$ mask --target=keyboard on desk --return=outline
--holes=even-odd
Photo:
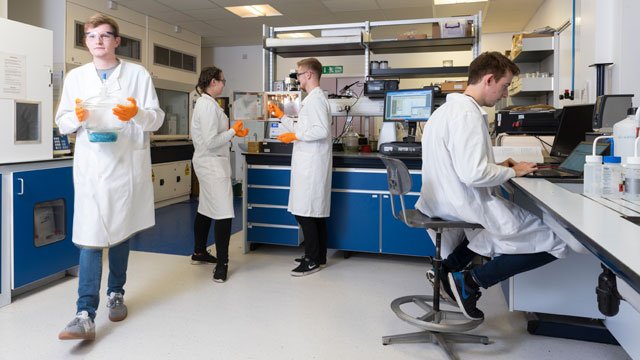
[[[379,152],[382,154],[390,156],[422,157],[422,150],[421,143],[413,142],[390,142],[388,143],[384,143],[380,145]]]

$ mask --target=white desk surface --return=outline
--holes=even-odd
[[[620,213],[611,209],[617,207],[606,204],[607,200],[598,202],[582,195],[570,191],[545,179],[515,178],[510,181],[521,190],[530,195],[537,205],[550,213],[590,251],[615,272],[618,276],[626,281],[635,291],[640,292],[640,226],[622,218]],[[628,216],[634,213],[625,212]]]

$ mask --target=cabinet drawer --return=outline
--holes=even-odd
[[[386,172],[373,172],[339,171],[334,170],[332,178],[332,188],[335,189],[367,190],[388,191],[387,176]],[[411,174],[412,180],[412,192],[419,192],[421,185],[421,174]]]
[[[300,244],[298,236],[298,228],[292,228],[266,227],[252,225],[247,228],[247,241],[251,242],[284,245],[297,246]]]
[[[273,169],[248,169],[248,184],[257,185],[289,186],[290,186],[290,170],[286,169],[279,170]]]
[[[286,208],[254,207],[249,207],[247,210],[247,221],[250,223],[263,223],[268,224],[291,225],[296,226],[297,222],[294,216],[288,212]]]
[[[281,205],[288,205],[289,189],[258,188],[256,188],[249,186],[248,191],[248,204],[258,204]]]

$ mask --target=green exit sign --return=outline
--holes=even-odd
[[[343,66],[339,65],[340,66],[323,66],[322,73],[325,74],[342,74],[343,72]]]

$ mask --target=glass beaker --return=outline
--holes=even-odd
[[[347,130],[343,136],[342,135],[342,140],[343,148],[345,152],[359,152],[359,134],[353,130],[352,124],[349,124]]]
[[[81,106],[87,110],[87,116],[85,120],[82,124],[87,131],[90,142],[113,142],[117,141],[118,133],[126,126],[126,122],[119,120],[112,110],[118,104],[125,104],[129,101],[122,101],[115,97],[99,95],[88,99],[82,102]]]

